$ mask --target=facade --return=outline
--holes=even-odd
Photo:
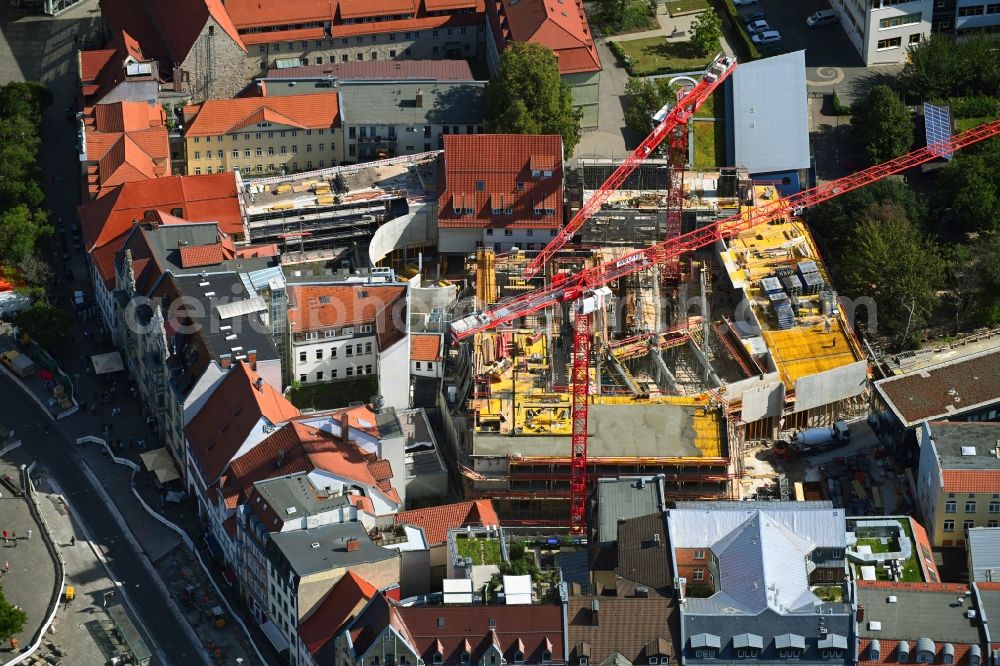
[[[299,3],[292,5],[271,0],[227,0],[225,7],[259,71],[282,65],[321,65],[333,62],[350,62],[374,60],[434,59],[464,59],[479,56],[484,35],[483,13],[485,4],[480,0],[457,0],[444,3],[439,0],[408,0],[398,3],[350,3],[339,1],[324,3]]]
[[[882,64],[902,64],[906,62],[909,47],[917,44],[930,35],[936,0],[832,0],[831,4],[848,36],[866,66]]]
[[[222,0],[181,0],[171,3],[156,2],[137,5],[130,0],[102,0],[101,5],[102,15],[113,31],[123,31],[133,37],[146,57],[157,60],[160,79],[170,83],[173,91],[188,95],[197,101],[213,98],[230,98],[236,95],[258,70],[256,62],[247,57],[247,50]]]
[[[482,133],[485,116],[485,82],[429,82],[354,81],[342,83],[339,88],[346,161],[358,162],[438,150],[442,147],[444,137],[449,135]]]
[[[443,335],[435,333],[411,334],[410,371],[411,376],[418,376],[430,378],[443,378],[444,363],[442,354],[443,344]]]
[[[337,165],[342,159],[343,144],[339,131],[339,105],[336,91],[319,94],[271,98],[266,97],[208,100],[194,107],[185,107],[185,125],[184,136],[188,174],[219,173],[239,169],[241,174],[266,173],[272,175]]]
[[[560,605],[504,606],[465,605],[443,606],[402,606],[382,595],[374,597],[352,623],[336,639],[336,663],[366,666],[388,663],[491,666],[503,664],[566,664],[564,607]]]
[[[843,582],[846,539],[844,513],[829,502],[678,502],[667,518],[673,567],[683,587],[680,614],[680,653],[683,664],[706,664],[744,660],[767,661],[795,658],[810,662],[849,663],[853,656],[854,613],[849,603],[825,602],[813,591],[820,585],[839,585]]]
[[[585,130],[597,129],[598,123],[598,103],[600,95],[600,74],[602,67],[581,0],[554,4],[538,0],[497,0],[486,4],[491,39],[486,39],[486,55],[491,74],[495,76],[498,70],[502,52],[512,42],[529,42],[541,44],[552,50],[558,61],[561,77],[571,90],[575,107],[582,112],[581,127]]]
[[[304,384],[341,381],[377,374],[381,393],[388,405],[405,409],[409,404],[408,383],[399,380],[409,374],[409,339],[407,327],[408,293],[406,284],[381,281],[366,281],[314,284],[289,284],[287,289],[289,338],[288,359],[291,378]]]
[[[953,27],[955,34],[958,38],[980,34],[995,34],[1000,33],[1000,6],[991,0],[939,0],[935,3],[934,32],[947,31]]]
[[[557,135],[504,135],[452,136],[444,137],[444,153],[439,156],[438,203],[439,250],[443,254],[467,255],[480,247],[490,247],[498,252],[509,252],[512,248],[539,249],[547,245],[563,222],[563,154],[561,138]]]
[[[997,451],[1000,434],[1000,423],[971,423],[938,421],[924,423],[917,434],[920,447],[917,486],[917,501],[932,545],[936,547],[962,546],[966,545],[967,531],[976,527],[1000,527],[1000,458]]]
[[[171,173],[168,137],[163,109],[143,101],[122,101],[95,105],[78,118],[82,140],[80,151],[81,181],[85,200],[97,198],[108,189],[126,182],[146,180],[162,177]]]

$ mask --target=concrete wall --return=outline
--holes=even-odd
[[[387,406],[404,409],[409,407],[409,383],[408,379],[410,348],[410,338],[407,334],[403,339],[399,341],[379,354],[377,370],[379,377],[379,388]]]
[[[795,412],[801,412],[812,408],[830,404],[862,394],[867,385],[867,361],[859,361],[854,363],[836,368],[820,373],[800,378],[796,381],[795,392]]]
[[[369,256],[373,265],[377,265],[395,250],[401,250],[411,246],[436,245],[438,241],[437,216],[437,206],[436,202],[410,204],[411,210],[409,214],[389,221],[380,226],[373,235],[368,250]]]

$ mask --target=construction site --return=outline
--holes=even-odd
[[[696,173],[686,169],[686,121],[737,65],[721,55],[698,82],[653,116],[654,130],[626,160],[580,162],[581,195],[569,198],[573,217],[542,250],[496,252],[487,245],[468,257],[466,272],[475,294],[450,320],[451,359],[466,377],[449,374],[445,379],[464,389],[450,398],[460,416],[458,461],[467,496],[492,498],[504,519],[532,524],[565,524],[568,507],[571,531],[582,535],[594,480],[625,475],[661,475],[667,500],[740,499],[761,495],[764,486],[745,452],[789,440],[795,432],[865,415],[869,366],[814,239],[800,216],[804,209],[1000,132],[996,122],[844,178],[781,196],[773,183],[755,180],[738,168]]]

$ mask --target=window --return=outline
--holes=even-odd
[[[695,651],[697,658],[706,659],[713,659],[716,657],[716,653],[714,649],[710,648],[704,649],[699,649]]]
[[[915,44],[919,44],[921,40],[921,33],[914,33],[909,36],[908,43],[912,45]]]
[[[958,7],[958,17],[976,16],[983,15],[985,10],[984,5],[974,5],[972,6]]]
[[[363,334],[364,333],[370,333],[374,330],[373,329],[372,325],[361,325],[359,328],[359,332]]]
[[[365,366],[366,374],[370,374],[369,375],[373,373],[373,366],[369,364]]]
[[[647,660],[650,665],[654,665],[659,664],[659,660],[658,657],[653,656],[655,657],[651,657]]]
[[[693,558],[696,560],[701,560],[705,559],[705,551],[703,550],[695,550],[694,553]]]
[[[956,513],[957,509],[957,503],[954,501],[946,501],[945,506],[945,513]]]
[[[879,29],[885,29],[920,23],[922,19],[922,15],[919,11],[915,13],[901,15],[879,20]]]
[[[291,148],[291,153],[293,154],[297,154],[298,150],[297,149],[297,145],[292,145]]]
[[[422,362],[420,361],[416,361],[415,364],[415,369],[418,370],[422,370]]]
[[[335,367],[331,372],[331,378],[336,379],[338,376],[338,371]]]
[[[306,374],[300,374],[299,377],[300,382],[304,383],[308,381],[308,375]]]
[[[468,664],[470,660],[470,656],[469,652],[462,651],[464,652],[461,653],[460,662],[462,664]]]
[[[578,666],[587,666],[588,662],[588,658],[586,657],[580,657],[578,662]]]
[[[280,147],[280,155],[287,155],[287,146],[284,146],[284,145]]]
[[[433,362],[427,362],[427,370],[431,371],[431,370],[435,369],[433,367]]]
[[[523,653],[519,651],[515,651],[514,658],[514,662],[517,663],[523,663],[524,657]]]
[[[323,358],[323,350],[321,349],[316,349],[315,352],[316,356],[316,360],[322,360]]]
[[[373,343],[366,343],[365,346],[365,353],[367,354],[371,354],[373,350]]]
[[[201,158],[201,156],[200,151],[195,151],[194,154],[194,159],[196,160],[200,160]]]
[[[337,348],[335,347],[331,347],[330,350],[330,358],[332,359],[336,359],[337,357]]]
[[[353,345],[346,345],[345,348],[345,353],[347,357],[353,356]]]
[[[693,581],[700,581],[704,580],[704,569],[698,568],[693,570]]]
[[[200,137],[196,136],[194,138],[194,143],[200,143]]]
[[[551,662],[551,652],[548,650],[543,650],[542,652],[541,659],[542,663],[547,663]]]
[[[354,375],[354,370],[353,366],[348,366],[346,369],[346,376],[350,377]]]
[[[249,158],[253,155],[252,154],[251,149],[247,148],[244,151],[244,157]]]
[[[303,351],[302,350],[299,354],[299,361],[304,363],[307,359],[307,352]]]
[[[989,513],[1000,513],[1000,501],[990,501],[988,508]]]
[[[441,664],[442,662],[442,654],[439,652],[434,652],[432,660],[433,664]]]
[[[970,500],[965,502],[965,513],[975,513],[977,509],[977,505],[975,500]]]
[[[323,371],[317,371],[316,376],[316,381],[322,381],[324,375]]]
[[[987,527],[994,528],[1000,526],[1000,521],[996,520],[988,520],[987,523]]]
[[[256,157],[260,157],[263,156],[263,151],[261,147],[256,147],[255,152]]]
[[[880,40],[877,43],[877,50],[885,50],[889,49],[898,48],[901,46],[901,37],[896,37],[888,39]]]
[[[239,158],[239,150],[237,149],[233,149],[232,152],[232,157],[235,158]]]
[[[511,229],[505,229],[504,231],[504,235],[507,236],[513,236],[513,230]]]
[[[200,167],[196,167],[195,170],[195,175],[201,175],[201,169]]]
[[[974,527],[974,521],[972,520],[966,520],[964,521],[963,522],[963,530],[966,531]]]
[[[955,532],[955,520],[945,520],[943,524],[943,532]]]

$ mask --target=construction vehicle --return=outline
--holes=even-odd
[[[843,421],[837,421],[830,427],[818,427],[808,428],[795,433],[792,441],[793,449],[800,455],[806,456],[813,455],[845,446],[851,442],[851,432],[847,424]]]
[[[481,311],[453,321],[449,331],[456,342],[502,326],[549,307],[582,299],[585,303],[574,308],[572,378],[572,422],[570,488],[570,528],[575,535],[585,532],[587,475],[587,426],[589,393],[590,315],[603,305],[605,285],[630,274],[673,260],[682,255],[773,221],[800,214],[802,210],[1000,134],[1000,119],[974,128],[853,174],[783,198],[774,198],[763,205],[719,220],[700,228],[570,275],[563,273],[555,274],[550,285],[499,302]],[[572,238],[568,225],[532,262],[533,275]],[[672,118],[668,113],[664,120],[630,157],[634,169],[660,141],[651,141],[658,132],[662,142],[665,124]],[[623,181],[618,169],[590,200],[605,201]],[[692,114],[693,91],[683,99],[685,114],[674,114],[686,118]],[[736,63],[729,63],[716,80],[716,84],[730,72]],[[693,90],[704,90],[705,77]]]

